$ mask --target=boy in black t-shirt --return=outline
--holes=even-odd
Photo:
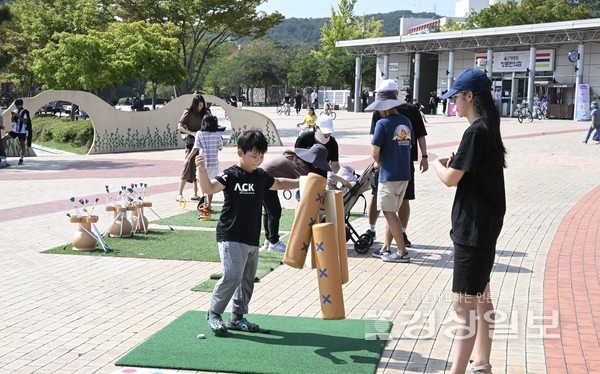
[[[219,335],[230,329],[255,332],[259,330],[259,326],[248,321],[244,316],[248,311],[248,305],[252,295],[258,260],[262,202],[266,190],[294,189],[299,187],[298,180],[272,177],[259,167],[263,160],[269,144],[264,136],[259,130],[248,130],[239,137],[237,153],[239,157],[238,164],[227,168],[211,181],[207,175],[203,155],[196,156],[196,164],[201,187],[204,194],[213,194],[224,191],[224,203],[217,227],[217,242],[224,274],[214,287],[210,308],[207,314],[207,320],[212,331]],[[221,316],[233,296],[233,301],[231,318],[225,325]]]

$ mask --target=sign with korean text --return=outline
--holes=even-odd
[[[493,53],[492,72],[526,72],[529,65],[529,57],[530,53],[527,49],[526,51],[500,52]],[[536,50],[535,70],[536,72],[549,71],[553,71],[555,50],[549,49],[547,50]],[[487,59],[487,54],[474,54],[474,67],[484,70],[490,65]]]
[[[493,58],[493,62],[492,71],[497,72],[523,72],[527,70],[529,63],[529,51],[515,51],[513,52],[498,52],[494,54]]]

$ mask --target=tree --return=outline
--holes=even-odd
[[[291,63],[290,67],[291,69],[287,76],[290,85],[297,87],[308,87],[306,86],[314,87],[319,86],[319,78],[317,72],[321,70],[324,61],[320,60],[317,55],[311,52],[307,45],[301,45],[291,51]]]
[[[576,5],[570,0],[524,0],[520,5],[514,0],[509,0],[505,3],[497,3],[478,12],[474,12],[467,17],[465,23],[450,22],[442,28],[442,31],[450,31],[470,29],[499,27],[554,22],[582,19],[589,19],[590,13],[586,7],[582,5]]]
[[[173,24],[157,25],[142,21],[131,23],[115,23],[109,29],[109,34],[118,48],[118,53],[124,53],[124,59],[128,61],[133,70],[130,76],[150,81],[152,85],[152,104],[155,109],[157,88],[159,84],[166,84],[175,85],[185,79],[185,71],[178,57],[178,50],[179,44],[175,36],[177,32]]]
[[[275,44],[271,39],[264,38],[254,40],[241,50],[239,58],[243,68],[240,77],[240,84],[246,88],[246,90],[257,87],[265,88],[265,103],[268,103],[268,92],[269,88],[285,83],[289,69],[290,60],[284,48]]]
[[[148,79],[153,83],[153,100],[156,95],[156,85],[161,84],[174,84],[182,80],[185,72],[177,58],[178,40],[165,35],[163,27],[142,22],[129,24],[117,23],[110,26],[106,32],[92,31],[85,35],[62,33],[58,35],[58,42],[51,42],[45,47],[35,53],[34,71],[44,82],[44,88],[52,89],[86,90],[96,92],[102,88],[119,86],[132,77]],[[114,101],[113,96],[108,101]]]
[[[571,2],[575,5],[581,5],[585,7],[590,13],[591,18],[595,18],[600,17],[600,0],[574,0]]]
[[[355,57],[348,54],[347,50],[335,46],[336,41],[375,37],[380,36],[382,25],[381,21],[377,21],[373,18],[367,19],[364,17],[358,18],[354,16],[353,11],[356,0],[340,0],[337,12],[332,8],[331,12],[330,23],[322,26],[321,49],[314,53],[318,59],[323,59],[325,63],[323,67],[318,72],[321,83],[334,88],[349,87],[353,88],[355,65]],[[375,71],[370,71],[360,70],[366,75],[375,75]]]
[[[36,51],[41,49],[50,44],[57,43],[60,37],[69,34],[85,35],[91,30],[103,31],[112,20],[106,12],[99,6],[95,0],[18,0],[9,4],[10,11],[12,18],[10,22],[2,23],[0,31],[0,37],[3,42],[0,45],[0,54],[12,56],[11,62],[6,66],[6,71],[2,76],[5,80],[9,80],[16,86],[19,96],[30,96],[36,93],[39,81],[35,76],[33,72]]]
[[[236,40],[242,37],[258,38],[264,35],[268,29],[281,22],[284,17],[278,12],[268,15],[263,12],[257,11],[257,7],[267,0],[205,0],[201,1],[193,0],[144,0],[133,2],[129,0],[101,0],[105,8],[111,10],[115,17],[119,17],[125,22],[130,22],[143,20],[162,25],[172,22],[177,28],[178,32],[176,36],[179,42],[179,57],[182,65],[186,71],[186,78],[180,86],[180,92],[187,93],[197,89],[205,65],[213,52],[221,45],[231,40]]]

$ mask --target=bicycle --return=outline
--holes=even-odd
[[[321,117],[322,115],[326,115],[334,119],[336,118],[336,112],[331,109],[331,107],[327,106],[326,106],[322,112],[320,113]]]
[[[283,102],[277,109],[277,114],[279,115],[284,114],[288,116],[289,116],[291,111],[291,107],[289,103]]]
[[[528,107],[526,103],[523,104],[519,104],[518,103],[516,112],[519,123],[523,123],[524,118],[529,118],[527,119],[531,122],[533,121],[533,117],[532,113],[528,108]]]
[[[536,117],[540,120],[549,118],[548,115],[547,105],[544,103],[540,103],[536,108]]]

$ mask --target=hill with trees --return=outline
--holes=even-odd
[[[329,18],[287,18],[281,23],[268,31],[267,35],[278,43],[287,47],[292,48],[300,44],[304,44],[314,48],[318,47],[320,41],[322,25],[329,24]],[[411,18],[440,18],[435,13],[429,12],[414,13],[409,10],[399,10],[394,12],[370,14],[364,16],[367,19],[373,18],[383,22],[382,36],[395,36],[399,34],[400,17]]]

